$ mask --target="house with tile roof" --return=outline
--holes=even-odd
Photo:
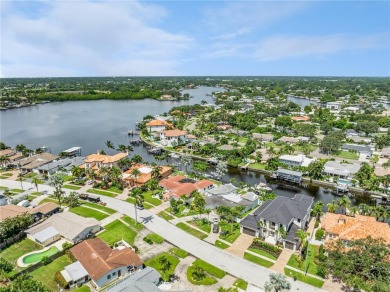
[[[329,212],[324,215],[321,222],[321,226],[325,231],[325,242],[339,239],[347,243],[352,240],[363,239],[370,237],[376,239],[382,238],[387,244],[390,244],[390,228],[388,224],[384,222],[378,222],[375,217],[361,215],[349,216],[341,214],[329,213]]]
[[[177,130],[167,130],[163,131],[160,133],[160,137],[161,145],[165,146],[174,147],[172,146],[182,145],[186,143],[187,139],[187,132],[185,131],[179,130],[175,129]]]
[[[187,197],[194,191],[198,191],[203,193],[210,189],[214,186],[214,182],[207,180],[203,180],[197,181],[186,177],[181,175],[177,175],[161,180],[158,185],[166,190],[166,192],[164,195],[164,199],[175,198],[173,199],[178,199],[182,197]]]
[[[153,168],[147,165],[139,164],[135,164],[131,166],[131,168],[124,172],[122,177],[125,183],[130,186],[135,186],[139,187],[143,185],[153,178],[152,177]],[[165,178],[172,174],[172,167],[166,166],[159,166],[159,175],[158,179]],[[138,177],[133,177],[132,173],[133,173],[134,169],[138,169],[140,173]]]
[[[301,194],[297,194],[292,198],[279,196],[272,200],[266,201],[261,205],[252,213],[246,216],[240,223],[240,232],[256,237],[264,237],[267,242],[273,243],[282,242],[284,247],[295,251],[299,246],[300,242],[295,233],[300,229],[306,230],[310,217],[310,212],[313,202],[313,197]],[[286,238],[281,238],[279,230],[283,227],[287,234]]]
[[[80,264],[80,273],[75,273],[77,279],[80,275],[85,277],[84,269],[92,281],[93,285],[98,288],[104,286],[113,281],[125,275],[136,271],[143,268],[143,262],[140,257],[136,254],[134,250],[128,247],[122,248],[112,249],[101,238],[94,238],[83,241],[70,249],[71,252]]]
[[[171,128],[172,126],[170,123],[164,120],[159,119],[155,119],[150,121],[145,124],[148,131],[151,132],[160,132],[164,131],[168,128]]]
[[[87,156],[84,161],[86,161],[85,162],[82,167],[89,168],[96,170],[100,169],[103,166],[111,168],[114,166],[118,166],[118,162],[122,159],[127,157],[129,155],[126,153],[118,153],[114,155],[112,155],[92,154]]]

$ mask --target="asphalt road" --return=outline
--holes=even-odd
[[[147,210],[137,210],[138,220],[153,232],[161,236],[174,245],[185,250],[194,256],[212,264],[219,268],[236,277],[244,280],[260,288],[264,289],[264,285],[273,271],[267,269],[227,252],[201,240],[181,230],[174,225],[159,217]],[[135,219],[135,214],[134,205],[114,198],[100,196],[101,200],[107,204],[107,206],[119,212],[129,216]],[[291,285],[291,291],[325,291],[298,281],[290,281]],[[0,180],[0,185],[12,188],[20,188],[20,182],[9,180]],[[52,192],[53,188],[45,185],[39,185],[39,191],[46,190]],[[31,183],[23,182],[24,189],[34,187]],[[67,194],[70,190],[63,189]]]

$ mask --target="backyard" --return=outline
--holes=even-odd
[[[134,243],[134,239],[136,235],[136,232],[118,220],[116,220],[111,223],[105,226],[105,231],[104,231],[98,235],[98,237],[105,241],[105,242],[111,246],[115,243],[123,239],[124,240],[131,245],[135,244]]]
[[[26,238],[24,239],[16,242],[11,245],[0,252],[0,257],[3,258],[13,264],[16,268],[17,269],[19,269],[16,264],[17,259],[23,255],[30,252],[35,251],[42,249],[42,245],[41,247],[38,243]]]

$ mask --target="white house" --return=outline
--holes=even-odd
[[[327,109],[334,110],[340,110],[340,106],[341,106],[340,102],[327,102],[326,107]]]
[[[160,134],[160,140],[162,145],[171,147],[173,146],[182,145],[186,143],[187,139],[187,134],[185,131],[179,130],[165,130],[167,131],[162,131]]]
[[[279,157],[279,161],[290,166],[303,166],[307,167],[309,164],[315,160],[315,158],[309,158],[302,154],[298,154],[300,155],[283,155]]]
[[[147,123],[146,124],[147,130],[150,132],[161,132],[165,130],[166,128],[172,126],[167,121],[159,119],[154,119],[156,120],[152,120]]]

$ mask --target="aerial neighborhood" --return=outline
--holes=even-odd
[[[191,101],[191,97],[177,89],[217,88],[196,104],[175,104],[168,112],[153,115],[148,112],[125,132],[127,144],[110,141],[94,142],[95,151],[87,154],[80,145],[54,153],[49,146],[30,149],[25,144],[9,145],[4,140],[0,146],[0,291],[19,291],[20,287],[31,287],[29,291],[137,291],[142,292],[165,291],[263,291],[268,282],[278,276],[296,291],[390,291],[390,93],[387,79],[339,79],[335,81],[314,79],[304,82],[300,79],[218,79],[200,78],[173,80],[169,85],[157,78],[139,82],[140,92],[148,91],[153,83],[159,90],[152,95],[155,102],[166,103],[179,99]],[[45,100],[40,94],[24,104],[30,106]]]

